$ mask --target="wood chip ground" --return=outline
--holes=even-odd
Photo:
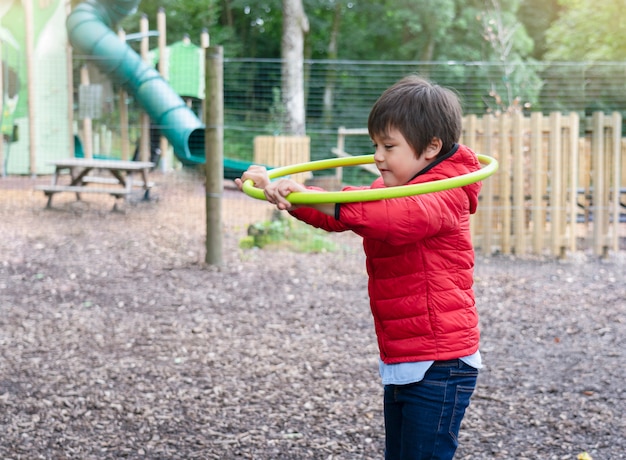
[[[180,173],[156,176],[152,202],[129,201],[122,212],[111,212],[113,198],[93,196],[77,203],[72,196],[58,197],[52,210],[46,210],[44,194],[34,191],[35,179],[0,179],[0,459],[382,459],[383,453],[382,391],[377,373],[377,353],[366,291],[367,284],[360,242],[353,234],[332,235],[340,249],[330,253],[298,254],[283,250],[242,250],[237,247],[249,224],[267,218],[270,208],[227,187],[224,194],[224,264],[218,268],[204,265],[204,191],[198,175]],[[626,459],[626,250],[601,261],[584,252],[560,261],[546,258],[478,257],[475,284],[481,320],[484,369],[463,425],[457,459],[574,460],[585,451],[595,460]]]

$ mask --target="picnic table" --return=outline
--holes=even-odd
[[[50,208],[53,196],[58,193],[70,192],[76,194],[76,198],[80,201],[82,193],[108,194],[116,198],[113,210],[117,209],[117,199],[124,199],[130,195],[134,186],[144,188],[144,199],[149,199],[149,193],[154,184],[148,180],[149,171],[156,165],[151,162],[99,159],[72,158],[50,161],[49,163],[55,167],[51,185],[40,185],[35,188],[43,191],[48,199],[46,208]],[[135,180],[133,174],[140,174],[141,180]],[[99,175],[91,174],[95,172]],[[64,180],[67,176],[68,180]]]

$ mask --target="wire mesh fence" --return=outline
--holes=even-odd
[[[539,111],[546,113],[554,111],[575,112],[584,117],[595,111],[619,112],[626,113],[626,63],[552,63],[520,64],[507,71],[504,65],[490,62],[400,62],[374,61],[305,61],[306,124],[308,135],[312,137],[311,154],[314,159],[327,157],[331,146],[335,144],[336,130],[340,125],[349,128],[365,127],[370,107],[384,90],[405,75],[418,73],[441,85],[452,88],[460,94],[466,114],[496,113],[516,110],[524,112]],[[280,104],[281,60],[224,59],[226,136],[245,142],[226,143],[233,149],[232,154],[247,158],[246,145],[249,138],[261,134],[281,133]],[[354,146],[351,150],[369,150],[368,143]]]
[[[308,158],[312,160],[331,158],[337,145],[339,127],[365,128],[370,107],[386,88],[407,74],[417,73],[458,92],[467,115],[520,113],[527,117],[534,113],[577,114],[580,125],[577,131],[582,140],[592,113],[619,114],[622,125],[626,108],[626,63],[616,62],[592,63],[544,63],[505,65],[486,62],[415,62],[306,60],[304,64],[305,75],[306,123]],[[87,145],[95,156],[106,158],[131,157],[148,131],[142,128],[143,110],[137,95],[127,92],[98,71],[92,58],[75,55],[70,66],[73,70],[66,78],[66,94],[59,98],[60,84],[49,85],[44,77],[60,66],[51,59],[39,64],[38,75],[33,82],[17,82],[13,79],[4,79],[5,107],[15,109],[10,117],[3,117],[3,135],[2,163],[4,172],[10,175],[28,175],[30,163],[37,162],[37,175],[52,173],[44,166],[50,157],[82,156]],[[235,59],[225,58],[223,63],[224,87],[224,157],[245,163],[255,162],[255,138],[284,134],[284,108],[281,97],[281,59]],[[371,153],[371,143],[367,135],[347,137],[342,149],[353,154]],[[375,176],[358,168],[347,168],[342,177],[343,183],[368,183]],[[203,122],[205,106],[203,98],[181,94],[182,98],[196,117]],[[163,171],[181,170],[169,146],[158,160]],[[26,101],[24,92],[13,91],[12,96],[19,95],[16,101],[8,97],[8,83],[14,87],[31,85],[35,101]],[[611,235],[624,235],[623,225],[618,217],[611,218]],[[305,158],[300,151],[292,159],[287,152],[281,152],[283,162],[298,162]],[[612,176],[616,190],[626,186],[621,167],[618,176]],[[593,175],[593,161],[583,164],[581,174]],[[81,77],[82,64],[88,64],[88,81]],[[496,213],[494,226],[501,228],[503,217]],[[622,207],[618,194],[613,194],[611,200]],[[156,93],[147,96],[157,101],[164,96]],[[333,171],[323,171],[315,176],[333,175]],[[543,200],[539,205],[547,211],[549,204]],[[624,158],[622,147],[615,155]],[[86,136],[87,119],[91,135]],[[611,128],[623,133],[623,126]],[[56,94],[48,95],[50,87]]]

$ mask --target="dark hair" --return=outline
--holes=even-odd
[[[419,157],[433,139],[438,137],[442,142],[442,149],[439,155],[443,155],[452,149],[455,143],[459,141],[462,129],[462,111],[459,99],[452,90],[444,88],[416,75],[412,75],[404,78],[389,88],[381,95],[372,108],[368,120],[368,130],[371,137],[387,134],[390,129],[398,129]]]

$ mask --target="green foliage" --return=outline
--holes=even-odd
[[[392,37],[400,37],[401,41],[396,43],[397,59],[408,60],[433,61],[437,53],[437,48],[442,42],[455,17],[455,5],[453,0],[393,0],[387,2],[387,11],[386,15],[395,32]]]
[[[605,1],[587,0],[559,0],[562,10],[557,20],[551,24],[546,34],[548,50],[545,56],[547,60],[562,61],[566,60],[585,61],[622,61],[626,59],[626,23],[623,19],[624,15],[624,0],[609,0]]]
[[[221,19],[221,25],[232,30],[233,38],[233,43],[238,44],[238,52],[229,54],[235,56],[273,58],[279,58],[281,54],[280,48],[282,31],[282,0],[264,0],[260,1],[238,0],[232,0],[224,3],[225,5]],[[225,44],[225,52],[229,50],[229,44]]]
[[[217,0],[186,0],[182,2],[177,0],[161,0],[157,2],[151,2],[143,0],[139,5],[137,12],[123,20],[121,26],[128,32],[137,32],[141,16],[145,14],[151,23],[151,29],[155,29],[157,13],[161,7],[166,12],[167,40],[169,44],[183,39],[186,34],[195,42],[205,27],[212,32],[219,22],[221,1]]]
[[[516,17],[521,1],[515,0],[302,0],[311,26],[306,38],[305,55],[312,59],[337,59],[398,62],[404,61],[417,63],[405,73],[417,72],[429,77],[430,66],[423,63],[438,61],[492,61],[501,65],[499,75],[493,75],[493,68],[455,69],[456,75],[438,77],[438,83],[454,87],[469,79],[482,86],[483,96],[496,92],[505,105],[512,105],[516,99],[534,104],[540,83],[531,66],[524,68],[523,64],[531,51],[533,44],[522,23]],[[136,31],[139,24],[139,15],[145,13],[153,24],[159,6],[167,12],[167,40],[171,43],[186,34],[196,42],[202,29],[208,27],[212,44],[223,45],[226,58],[281,58],[282,0],[231,0],[227,2],[216,0],[163,0],[157,4],[143,1],[138,13],[123,22],[128,32]],[[342,83],[356,77],[352,74],[335,72],[332,65],[327,64],[326,78],[315,81],[311,69],[307,70],[307,115],[308,119],[323,118],[326,128],[342,124],[343,110],[357,111],[366,115],[375,98],[381,91],[381,85],[389,86],[400,77],[395,73],[385,81],[378,80],[372,85],[372,74],[359,79],[353,89]],[[225,106],[229,106],[230,98],[244,96],[250,103],[245,112],[238,113],[238,125],[265,112],[269,118],[265,127],[268,132],[280,131],[281,103],[272,98],[272,89],[281,85],[280,68],[277,74],[262,64],[248,65],[242,63],[236,71],[239,88],[231,88],[225,95]],[[503,20],[500,32],[513,28],[510,45],[498,50],[486,37],[484,18],[492,17],[495,10]],[[332,108],[320,105],[326,90],[334,87],[345,92],[340,95],[345,101],[353,90],[352,105],[343,107],[334,103]],[[471,112],[482,112],[494,101],[482,98],[465,102]]]
[[[250,162],[253,160],[253,145],[255,133],[244,130],[227,129],[224,132],[225,157]]]
[[[524,65],[533,47],[533,43],[516,16],[519,5],[517,1],[510,0],[507,5],[496,0],[491,0],[490,5],[478,15],[482,25],[482,33],[485,40],[489,45],[489,59],[499,63],[498,71],[494,77],[488,79],[490,86],[487,101],[488,111],[497,113],[522,110],[523,106],[531,106],[535,100],[541,86],[541,82],[532,67]]]
[[[285,124],[286,110],[281,97],[281,90],[277,87],[272,88],[273,101],[272,105],[269,110],[270,114],[270,122],[267,127],[268,131],[275,135],[279,135],[284,133]]]
[[[328,239],[325,232],[302,223],[292,218],[285,217],[283,213],[275,212],[271,220],[256,223],[248,226],[248,236],[241,240],[239,245],[243,249],[250,249],[256,247],[262,249],[287,249],[296,252],[304,253],[331,252],[337,249],[336,244]]]
[[[531,57],[537,60],[541,60],[546,52],[546,32],[552,22],[557,19],[559,7],[558,0],[527,0],[521,3],[517,15],[518,19],[524,26],[534,45]]]
[[[358,60],[477,60],[489,58],[483,54],[486,49],[478,16],[494,2],[482,0],[302,0],[311,26],[306,42],[306,56],[313,59],[336,58]],[[140,16],[145,13],[153,24],[159,8],[164,8],[167,16],[167,36],[170,43],[182,39],[186,33],[195,42],[204,28],[209,30],[212,42],[224,46],[226,57],[281,58],[282,14],[282,0],[251,1],[247,0],[232,0],[225,2],[218,0],[162,0],[158,2],[141,2],[137,13],[123,21],[123,26],[129,33],[138,31]],[[500,0],[502,11],[515,15],[519,5],[519,0]],[[338,32],[335,54],[329,45],[335,26]]]
[[[499,58],[485,38],[482,18],[498,10],[508,24],[517,24],[511,50],[523,58],[530,56],[536,59],[567,60],[622,60],[626,58],[626,23],[622,22],[623,1],[564,0],[302,0],[311,25],[307,40],[307,57],[314,59],[334,58],[358,60],[409,60],[432,61],[459,60],[490,60]],[[167,16],[167,38],[170,43],[182,39],[186,33],[195,42],[204,28],[210,30],[211,42],[225,46],[225,56],[239,57],[281,58],[282,0],[232,0],[225,2],[218,0],[162,0],[158,2],[141,1],[138,13],[123,21],[122,25],[129,33],[138,31],[140,16],[145,13],[153,24],[159,8],[163,8]],[[334,56],[329,46],[334,27],[338,27],[337,48]]]
[[[419,73],[460,92],[465,113],[497,112],[511,110],[575,110],[582,113],[593,109],[614,110],[623,107],[624,82],[619,68],[603,66],[571,69],[558,64],[562,60],[612,60],[618,62],[626,60],[626,22],[621,21],[624,0],[595,1],[591,0],[302,0],[311,26],[305,45],[305,85],[308,133],[312,138],[312,159],[326,158],[335,144],[337,126],[364,127],[372,104],[384,89],[406,74]],[[158,7],[163,7],[167,16],[167,42],[172,43],[187,34],[197,44],[202,28],[209,29],[212,44],[223,45],[225,58],[225,144],[227,157],[252,161],[252,141],[255,135],[279,133],[285,108],[276,95],[281,83],[282,0],[163,0],[156,2],[140,2],[138,13],[122,22],[128,34],[138,31],[140,14],[146,14],[154,31]],[[370,153],[368,145],[347,151],[357,154]],[[332,98],[325,99],[330,89]]]

